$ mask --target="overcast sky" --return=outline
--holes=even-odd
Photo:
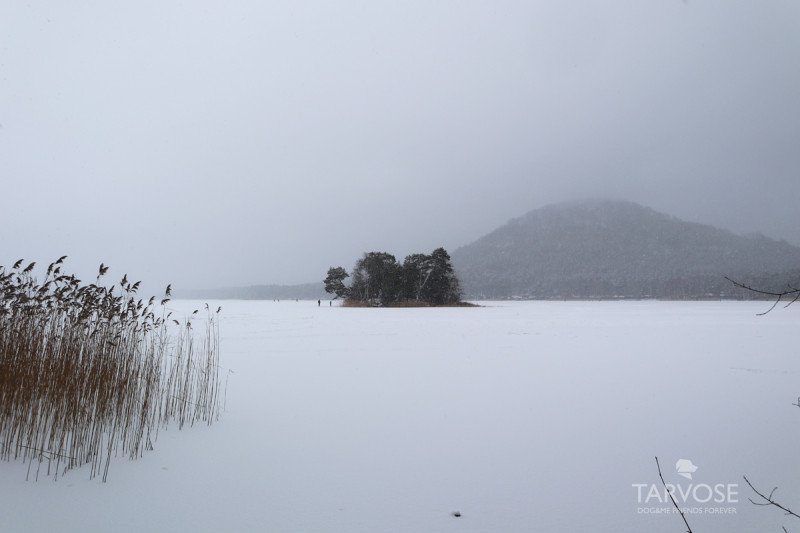
[[[532,209],[563,200],[598,196],[624,198],[688,220],[800,242],[800,3],[795,0],[463,1],[235,1],[31,2],[0,4],[0,178],[2,182],[0,264],[8,265],[20,257],[45,263],[67,253],[71,270],[91,277],[101,261],[111,266],[109,284],[127,273],[158,292],[168,281],[184,289],[268,283],[287,284],[321,280],[330,265],[350,267],[364,250],[388,251],[399,257],[444,246],[452,251]]]

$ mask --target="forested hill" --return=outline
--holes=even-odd
[[[592,201],[552,205],[529,212],[470,244],[454,251],[452,259],[466,296],[472,298],[604,298],[611,297],[654,298],[750,297],[725,280],[724,276],[771,288],[785,288],[787,283],[800,281],[800,248],[759,235],[743,237],[708,225],[687,222],[633,203],[620,201]]]

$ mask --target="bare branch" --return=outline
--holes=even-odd
[[[796,292],[796,294],[794,298],[788,303],[787,303],[785,307],[787,307],[796,302],[800,299],[800,289],[798,289],[790,285],[789,286],[792,290]]]
[[[773,488],[768,497],[766,496],[756,489],[748,479],[743,475],[745,481],[750,487],[764,502],[756,502],[749,498],[748,498],[753,504],[763,506],[774,506],[782,510],[785,514],[800,518],[800,516],[786,507],[780,504],[773,499],[774,492],[777,490],[777,487]]]
[[[659,476],[663,485],[673,504],[680,514],[687,528],[687,533],[692,533],[692,530],[687,521],[684,514],[678,505],[673,496],[670,490],[668,489],[663,477],[658,459],[656,455],[655,460],[657,465],[658,471]]]
[[[781,300],[781,296],[778,296],[778,297],[772,306],[766,311],[761,313],[757,313],[756,316],[763,316],[767,314],[775,308]]]
[[[800,291],[800,289],[797,289],[790,286],[790,290],[785,291],[781,292],[774,292],[761,290],[736,281],[726,276],[725,275],[725,279],[729,281],[735,285],[739,287],[755,293],[771,296],[781,297],[790,294],[794,294]]]
[[[793,303],[800,299],[800,289],[794,287],[788,284],[789,290],[778,292],[767,291],[755,288],[736,281],[726,276],[724,278],[736,286],[754,293],[759,294],[776,297],[776,299],[772,306],[766,311],[762,313],[757,313],[757,316],[761,316],[765,315],[774,309],[781,301],[784,296],[795,295],[794,298],[784,307],[787,307]]]

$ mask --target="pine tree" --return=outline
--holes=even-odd
[[[431,253],[430,260],[431,265],[427,283],[422,289],[422,299],[427,302],[436,305],[459,302],[461,295],[461,291],[459,282],[452,265],[450,256],[444,248],[438,248]]]
[[[331,267],[325,280],[324,279],[325,287],[325,291],[332,294],[335,294],[337,298],[348,298],[350,294],[350,290],[344,283],[344,281],[349,275],[345,269],[341,267]]]

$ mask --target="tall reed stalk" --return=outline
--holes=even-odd
[[[218,313],[206,308],[206,319],[199,319],[197,310],[183,322],[173,319],[164,306],[169,300],[170,286],[158,304],[152,296],[147,303],[135,298],[140,282],[131,284],[125,275],[118,286],[103,287],[98,284],[109,268],[101,264],[96,283],[85,285],[73,275],[61,274],[64,256],[48,266],[45,280],[40,284],[33,276],[34,262],[23,269],[21,259],[10,269],[0,266],[0,459],[28,462],[28,478],[33,470],[37,480],[43,466],[55,478],[73,468],[90,464],[90,478],[101,475],[105,483],[112,456],[140,457],[145,449],[151,449],[159,430],[175,422],[179,428],[199,422],[210,424],[220,416],[219,338]],[[204,322],[205,332],[196,340],[193,323]]]

